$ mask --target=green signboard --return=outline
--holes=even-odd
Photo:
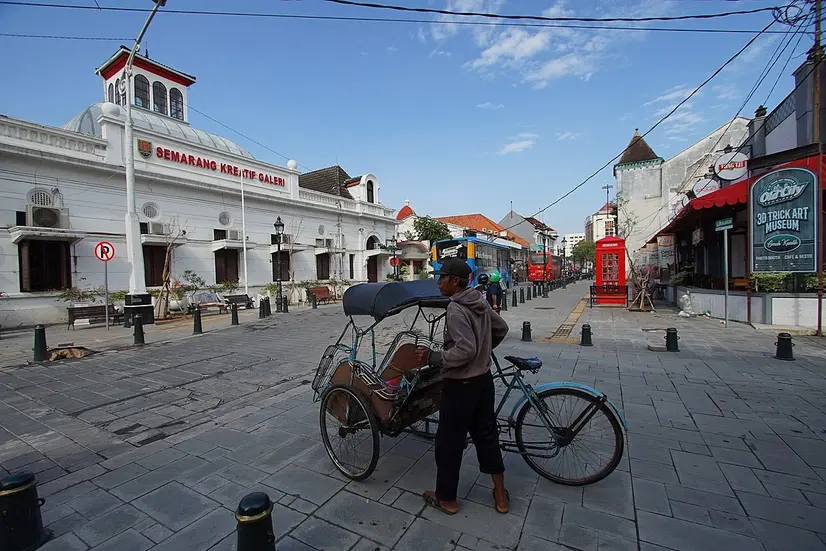
[[[715,221],[715,230],[718,231],[730,230],[733,229],[733,217],[723,219]]]
[[[802,168],[787,168],[768,173],[755,181],[751,186],[749,200],[751,211],[751,273],[776,272],[817,272],[816,243],[818,217],[816,213],[818,184],[817,177],[813,172]]]

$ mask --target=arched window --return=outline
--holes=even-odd
[[[135,97],[134,99],[135,105],[148,109],[150,104],[150,90],[149,81],[143,75],[138,75],[135,77],[134,86]]]
[[[370,203],[374,203],[374,185],[372,181],[368,181],[367,184],[367,202]]]
[[[167,90],[164,84],[159,81],[155,81],[153,84],[153,111],[166,115],[168,114],[167,107]]]
[[[118,104],[116,105],[120,105],[124,102],[120,101],[122,100],[120,90],[121,88],[120,79],[116,79],[115,86],[115,99],[114,103]]]
[[[184,116],[183,99],[182,93],[176,88],[172,88],[170,91],[170,116],[180,120],[184,120]]]
[[[115,99],[114,86],[111,82],[108,86],[108,101],[111,103],[115,103]]]

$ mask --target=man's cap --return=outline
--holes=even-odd
[[[455,276],[461,278],[468,279],[471,274],[471,270],[468,264],[463,260],[456,258],[445,258],[442,263],[439,269],[431,272],[433,275],[442,276]]]

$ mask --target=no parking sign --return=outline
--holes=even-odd
[[[104,280],[105,302],[105,310],[106,328],[109,329],[109,300],[108,277],[108,262],[114,258],[115,254],[115,250],[113,245],[106,241],[101,241],[96,244],[94,248],[94,253],[96,258],[104,263]]]

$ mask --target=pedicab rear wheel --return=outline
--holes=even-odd
[[[373,473],[377,465],[380,447],[378,423],[370,407],[362,394],[349,385],[336,384],[326,389],[322,394],[320,412],[320,425],[322,440],[329,457],[340,472],[351,480],[364,480]]]

